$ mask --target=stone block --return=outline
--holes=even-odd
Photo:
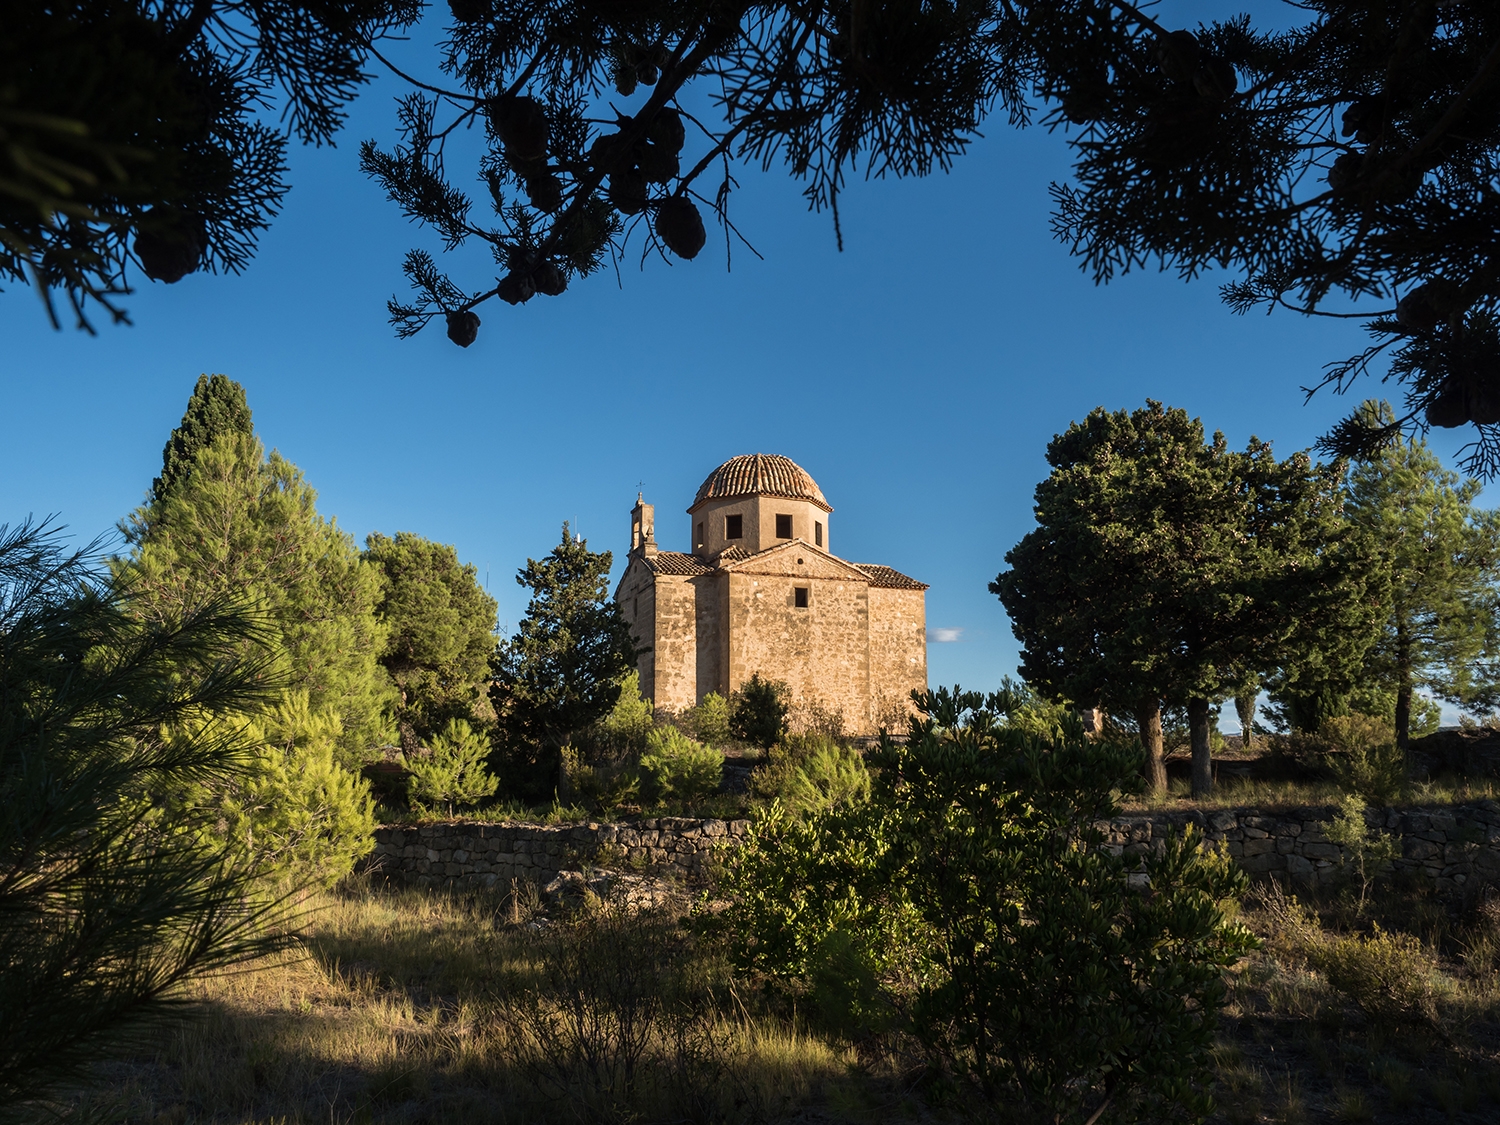
[[[1242,829],[1246,840],[1257,839],[1265,839],[1269,837],[1269,833],[1264,829],[1256,827],[1246,827]]]
[[[1302,830],[1302,824],[1294,822],[1280,822],[1275,829],[1275,834],[1282,837],[1289,837],[1293,838],[1301,836]]]
[[[1238,827],[1239,821],[1237,816],[1233,811],[1221,810],[1210,814],[1208,819],[1211,827],[1218,831],[1227,831]]]
[[[1324,842],[1306,842],[1300,847],[1301,854],[1308,859],[1326,859],[1331,860],[1339,858],[1341,854],[1339,847],[1333,844]]]
[[[1424,839],[1408,837],[1403,841],[1403,858],[1415,861],[1424,861],[1437,856],[1441,850],[1437,845]]]
[[[1273,852],[1244,858],[1240,862],[1240,866],[1246,871],[1253,874],[1259,874],[1277,870],[1283,870],[1286,866],[1286,858]]]
[[[1255,839],[1246,839],[1242,846],[1242,853],[1246,858],[1273,853],[1275,849],[1275,841],[1267,837]]]

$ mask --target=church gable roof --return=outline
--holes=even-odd
[[[696,576],[714,569],[692,554],[669,551],[658,551],[655,555],[645,556],[641,560],[653,573],[678,576]]]
[[[850,564],[868,576],[870,585],[874,587],[919,590],[925,590],[930,586],[886,566],[871,564]]]
[[[740,573],[795,577],[853,580],[868,583],[869,576],[853,565],[799,540],[793,540],[742,558],[726,562],[721,558],[720,566],[726,570]]]

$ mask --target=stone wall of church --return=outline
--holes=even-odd
[[[924,591],[918,590],[871,587],[868,592],[869,610],[869,656],[872,720],[877,725],[892,722],[896,713],[909,713],[909,693],[913,690],[928,690]]]
[[[813,701],[843,714],[850,733],[864,733],[870,729],[869,599],[866,585],[845,579],[733,573],[729,577],[728,619],[730,624],[729,685],[734,690],[757,672],[766,677],[786,681],[795,699]],[[811,590],[808,608],[796,608],[794,591],[799,585]]]

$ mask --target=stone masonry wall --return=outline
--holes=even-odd
[[[1333,806],[1264,813],[1255,809],[1230,810],[1118,817],[1108,823],[1108,847],[1117,854],[1142,856],[1163,846],[1167,834],[1191,822],[1201,828],[1209,842],[1226,844],[1228,852],[1243,869],[1256,876],[1282,872],[1293,882],[1307,888],[1329,883],[1338,876],[1343,849],[1329,841],[1324,830],[1337,811]],[[1484,800],[1474,805],[1438,808],[1371,809],[1365,814],[1368,827],[1400,837],[1402,854],[1395,862],[1396,870],[1429,879],[1436,891],[1457,900],[1487,884],[1500,884],[1500,804]]]
[[[742,839],[749,829],[749,821],[681,818],[650,818],[627,824],[578,824],[554,825],[451,823],[381,827],[376,830],[374,851],[362,862],[362,869],[395,877],[420,885],[455,884],[476,887],[508,886],[513,877],[544,884],[559,871],[594,862],[609,865],[642,864],[691,880],[702,878],[713,846],[723,841]]]
[[[590,863],[605,865],[643,864],[692,881],[702,879],[713,847],[742,840],[750,829],[747,820],[657,818],[628,823],[557,825],[450,823],[377,828],[375,848],[362,867],[423,885],[507,886],[513,877],[545,883],[557,872]],[[1305,888],[1329,883],[1338,876],[1341,848],[1328,840],[1324,828],[1337,810],[1325,807],[1268,812],[1248,809],[1123,816],[1107,822],[1107,846],[1117,854],[1142,857],[1162,847],[1169,833],[1196,823],[1211,844],[1223,843],[1236,862],[1253,876],[1281,873]],[[1369,827],[1400,836],[1403,849],[1396,868],[1428,879],[1440,894],[1460,900],[1487,884],[1500,885],[1500,803],[1485,801],[1462,807],[1369,810]]]

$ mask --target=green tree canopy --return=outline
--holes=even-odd
[[[545,795],[551,788],[548,778],[559,749],[611,711],[620,696],[622,682],[636,664],[637,653],[629,625],[609,594],[608,579],[613,554],[591,552],[583,538],[573,536],[564,522],[560,543],[541,561],[530,559],[517,575],[517,583],[533,592],[517,634],[496,648],[491,695],[510,782],[528,796]]]
[[[431,542],[409,532],[398,532],[393,539],[375,532],[367,538],[364,558],[378,570],[383,585],[377,613],[388,632],[380,660],[400,693],[395,718],[403,749],[409,754],[456,718],[483,724],[492,714],[487,697],[490,659],[495,646],[497,602],[480,587],[474,565],[460,563],[453,546]]]
[[[1349,479],[1348,517],[1378,546],[1388,562],[1391,584],[1387,612],[1376,623],[1365,674],[1395,695],[1395,724],[1399,746],[1408,743],[1414,688],[1421,688],[1452,702],[1486,708],[1494,704],[1497,685],[1494,663],[1500,652],[1500,594],[1494,581],[1500,560],[1500,513],[1474,506],[1481,485],[1445,469],[1424,441],[1414,439],[1393,444],[1371,459],[1356,464]],[[1390,421],[1392,412],[1388,404],[1365,403],[1372,425]]]
[[[329,710],[338,718],[340,760],[357,766],[367,749],[388,737],[384,712],[392,694],[389,679],[377,662],[387,632],[374,613],[380,597],[380,574],[362,559],[351,537],[316,511],[316,494],[296,467],[274,451],[267,456],[256,436],[229,431],[199,450],[163,500],[147,502],[122,525],[131,552],[114,562],[117,577],[129,594],[132,612],[148,623],[171,620],[215,597],[242,600],[264,615],[271,630],[277,673],[291,690],[307,691],[313,711]]]
[[[153,485],[152,498],[158,503],[164,500],[168,492],[190,469],[197,454],[225,434],[252,435],[254,431],[251,413],[243,386],[221,374],[200,375],[181,423],[173,431],[163,451],[163,470]]]
[[[1210,785],[1209,704],[1241,691],[1261,674],[1293,663],[1312,635],[1345,636],[1350,622],[1369,612],[1370,575],[1355,541],[1341,531],[1338,471],[1311,465],[1303,454],[1278,463],[1267,444],[1253,439],[1243,453],[1231,453],[1220,433],[1206,443],[1201,422],[1149,400],[1145,409],[1110,413],[1099,408],[1048,444],[1051,475],[1036,488],[1038,526],[1005,556],[1011,567],[991,583],[1024,646],[1021,669],[1026,681],[1057,697],[1135,716],[1147,750],[1149,779],[1156,789],[1166,788],[1160,717],[1163,702],[1188,706],[1193,735],[1194,790],[1202,793]]]
[[[24,1119],[54,1116],[58,1105],[39,1105],[84,1081],[109,1049],[153,1041],[164,1017],[181,1007],[185,982],[274,952],[296,940],[291,920],[255,891],[254,871],[226,841],[211,811],[170,806],[161,797],[185,788],[237,783],[251,770],[253,757],[236,716],[267,701],[275,686],[268,676],[264,630],[250,615],[211,599],[175,617],[139,622],[85,552],[68,553],[53,526],[0,527],[0,918],[0,1117]]]

